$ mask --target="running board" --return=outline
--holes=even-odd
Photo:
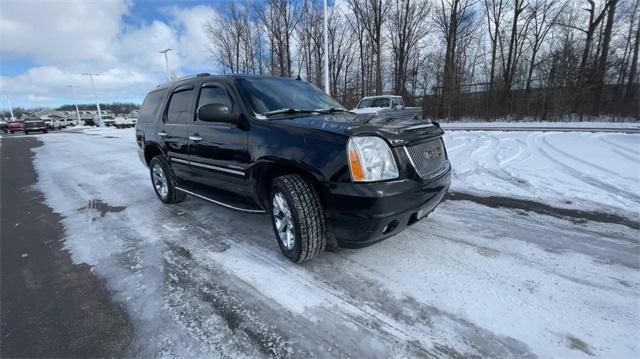
[[[184,189],[180,187],[176,186],[175,189],[185,193],[204,200],[224,207],[231,209],[248,213],[259,214],[263,214],[267,211],[260,209],[249,209],[237,207],[220,201],[215,200],[210,198],[188,190]]]

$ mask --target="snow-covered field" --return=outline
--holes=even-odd
[[[514,209],[493,208],[466,201],[446,201],[431,216],[398,235],[370,248],[327,253],[304,265],[290,264],[279,252],[267,216],[241,214],[191,198],[178,205],[164,205],[155,198],[146,168],[138,161],[133,130],[95,129],[80,132],[38,136],[45,144],[35,149],[40,188],[49,206],[63,215],[67,236],[65,244],[76,262],[89,263],[129,312],[135,332],[129,355],[140,357],[403,357],[453,357],[477,355],[487,357],[581,357],[632,358],[640,356],[640,231],[624,225],[562,219]],[[625,135],[455,132],[447,135],[446,141],[455,171],[452,190],[487,195],[516,196],[574,208],[596,208],[638,218],[638,135]]]
[[[471,121],[447,122],[440,123],[442,127],[446,129],[465,128],[469,127],[478,128],[511,127],[538,128],[604,128],[627,129],[640,129],[640,122],[636,121],[622,122],[600,121],[588,122],[575,121],[571,122],[550,122],[528,121],[517,121],[509,122],[505,121],[487,122],[479,122],[469,120]]]
[[[639,219],[640,209],[640,134],[551,132],[498,132],[476,131],[452,131],[446,133],[445,141],[454,171],[451,190],[484,195],[510,196],[532,200],[561,207],[578,208],[623,214],[627,217]]]

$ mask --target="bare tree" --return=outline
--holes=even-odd
[[[423,0],[398,0],[391,6],[390,17],[388,28],[390,33],[393,57],[393,64],[394,74],[393,85],[395,93],[406,97],[406,85],[409,67],[409,64],[418,49],[419,42],[427,35],[428,29],[428,25],[424,19],[428,16],[430,10],[429,3]]]
[[[485,12],[487,20],[488,31],[491,43],[491,53],[489,83],[489,92],[494,92],[495,72],[497,51],[501,28],[501,24],[504,16],[503,15],[506,9],[507,4],[505,0],[484,0]],[[494,97],[490,95],[490,99]]]
[[[375,91],[377,95],[382,94],[383,81],[382,78],[382,50],[383,26],[390,8],[389,3],[385,0],[349,0],[350,6],[355,16],[359,18],[360,23],[370,39],[372,51],[375,58]]]
[[[559,3],[554,0],[535,0],[531,2],[529,9],[531,21],[531,30],[527,39],[528,39],[530,46],[529,64],[526,82],[526,90],[528,95],[530,91],[532,79],[534,71],[538,64],[537,57],[542,46],[550,30],[554,27],[559,16],[566,8],[568,2]]]

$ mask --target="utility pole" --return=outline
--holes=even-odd
[[[158,52],[165,54],[164,55],[166,71],[166,73],[168,81],[172,81],[171,76],[169,68],[168,56],[167,53],[173,49],[169,48],[168,48]]]
[[[5,97],[7,101],[10,111],[11,118],[12,122],[15,122],[15,119],[14,114],[12,110],[12,106],[11,104],[10,97],[7,95],[5,95]]]
[[[91,83],[93,93],[96,103],[98,114],[98,126],[100,127],[104,127],[104,126],[101,115],[101,111],[97,95],[96,95],[94,83],[93,76],[97,76],[100,74],[92,73],[82,73],[82,75],[87,76],[89,76]]]
[[[71,85],[68,85],[67,87],[72,89],[72,93],[74,101],[76,112],[78,123],[78,125],[81,125],[81,120],[77,103],[77,98],[75,92],[75,87]]]
[[[329,65],[328,42],[328,19],[327,4],[327,0],[324,0],[324,58],[325,67],[324,78],[324,89],[326,93],[330,95],[329,82]]]

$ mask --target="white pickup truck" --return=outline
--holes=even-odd
[[[401,96],[391,95],[382,95],[380,96],[370,96],[362,98],[357,105],[351,112],[361,114],[376,114],[381,115],[399,112],[405,113],[418,114],[421,118],[422,114],[422,109],[419,107],[405,107],[403,99]]]

